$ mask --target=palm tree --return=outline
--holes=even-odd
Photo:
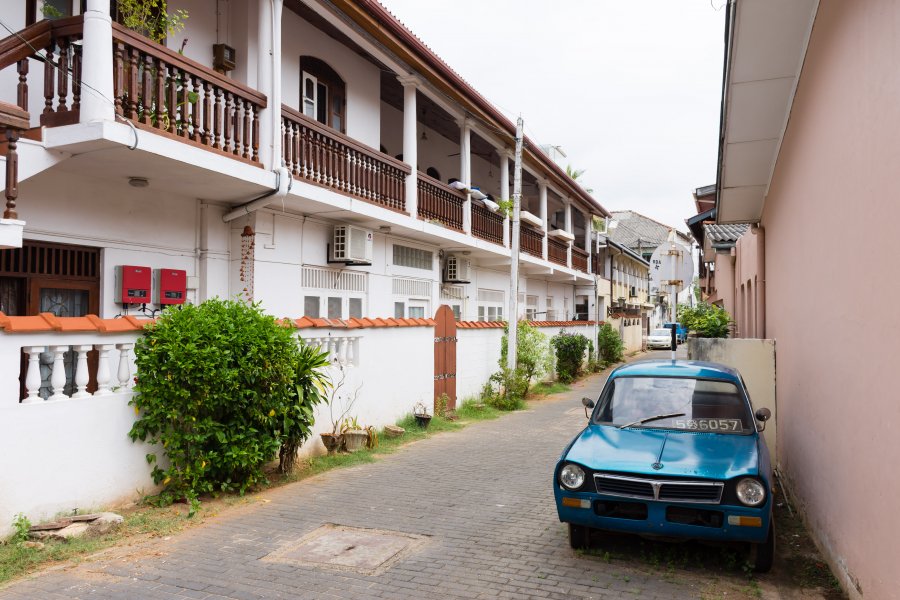
[[[567,165],[566,170],[567,175],[572,179],[576,181],[585,173],[586,169],[576,169],[571,165]],[[592,188],[585,188],[585,191],[590,194],[594,193]]]

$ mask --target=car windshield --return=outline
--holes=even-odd
[[[668,329],[656,329],[651,332],[650,336],[670,336],[670,330]]]
[[[743,393],[735,384],[728,381],[690,378],[633,376],[614,378],[604,391],[595,418],[595,423],[624,427],[686,430],[704,432],[734,434],[744,434],[753,432],[753,423],[749,408]]]

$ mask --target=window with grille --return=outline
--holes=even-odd
[[[500,290],[492,290],[483,288],[479,288],[477,292],[477,300],[478,306],[477,308],[479,321],[499,321],[503,320],[503,307],[505,300],[505,293]]]
[[[319,318],[320,314],[319,310],[320,308],[320,298],[317,296],[306,296],[304,299],[304,310],[305,316],[312,318]]]
[[[349,305],[349,318],[362,318],[362,298],[350,298],[348,303]]]
[[[433,253],[430,251],[394,244],[393,247],[393,265],[401,266],[426,270],[433,270]]]

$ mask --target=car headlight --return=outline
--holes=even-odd
[[[745,478],[738,481],[736,488],[736,494],[739,500],[744,504],[750,506],[758,506],[764,503],[766,497],[766,493],[764,485],[756,479],[749,478]]]
[[[560,472],[559,478],[562,485],[568,489],[573,490],[580,488],[584,482],[585,476],[584,470],[575,464],[569,463],[564,466]]]

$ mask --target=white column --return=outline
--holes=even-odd
[[[120,353],[119,362],[117,372],[117,377],[120,387],[123,391],[131,387],[131,375],[130,352],[134,345],[131,343],[125,343],[121,344],[117,344],[116,347]]]
[[[284,166],[283,140],[281,112],[282,100],[281,54],[282,44],[282,22],[283,0],[272,0],[272,19],[271,32],[272,46],[271,65],[272,73],[271,84],[267,92],[267,103],[269,115],[268,121],[271,127],[272,145],[272,162],[263,164],[269,164],[272,170]]]
[[[99,354],[97,376],[97,382],[98,388],[94,395],[96,396],[109,395],[111,392],[110,387],[111,375],[109,361],[109,353],[115,348],[115,344],[104,344],[95,346]]]
[[[259,44],[257,59],[257,82],[256,89],[267,96],[267,108],[260,109],[259,118],[259,159],[261,164],[274,168],[273,157],[273,145],[275,134],[271,125],[270,113],[276,110],[279,114],[282,107],[272,105],[273,73],[273,55],[276,50],[274,46],[273,24],[274,14],[271,0],[258,0],[258,21],[257,40]]]
[[[593,224],[592,215],[589,213],[584,213],[585,225],[585,233],[584,248],[587,253],[587,273],[593,273],[592,266],[592,230]]]
[[[75,377],[76,391],[72,396],[73,399],[82,398],[92,396],[85,390],[89,381],[89,376],[87,358],[87,353],[93,349],[93,345],[76,345],[71,348],[77,353]]]
[[[467,188],[471,188],[471,126],[466,118],[460,120],[460,180],[465,184]],[[463,208],[463,229],[465,233],[471,234],[471,194],[467,193],[465,202]]]
[[[508,201],[510,196],[509,189],[509,162],[510,154],[508,150],[504,149],[499,152],[500,156],[500,195],[499,200]],[[510,218],[509,211],[507,211],[504,218],[503,229],[503,236],[504,246],[510,248]]]
[[[79,119],[81,123],[115,119],[113,72],[113,46],[111,20],[109,12],[110,4],[109,0],[87,0],[83,24],[82,61],[82,90]]]
[[[64,393],[64,388],[67,380],[64,362],[64,354],[70,348],[67,346],[51,346],[50,351],[53,355],[53,359],[50,383],[51,385],[52,395],[47,399],[50,401],[57,401],[69,399]]]
[[[539,196],[539,215],[543,225],[544,233],[542,241],[542,258],[547,261],[548,258],[548,238],[547,233],[549,230],[548,215],[547,182],[543,180],[538,180]]]
[[[419,83],[417,79],[412,77],[398,77],[404,90],[403,129],[403,161],[411,167],[411,174],[405,178],[405,196],[407,210],[412,218],[417,218],[417,176],[418,172],[417,149],[418,142],[417,131],[417,91]]]
[[[40,356],[47,348],[43,346],[35,346],[31,347],[25,347],[24,350],[29,356],[25,382],[26,396],[22,402],[24,404],[35,403],[43,401],[39,394],[42,381],[40,370]]]

